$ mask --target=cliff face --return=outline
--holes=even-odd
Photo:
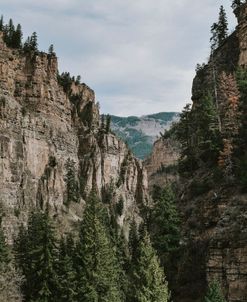
[[[201,169],[191,178],[181,180],[181,191],[179,205],[182,214],[184,243],[185,251],[183,258],[186,263],[180,263],[180,282],[182,286],[178,288],[177,301],[201,301],[202,294],[205,290],[208,282],[217,279],[220,283],[228,302],[247,301],[247,275],[246,271],[247,259],[247,198],[246,194],[241,193],[237,185],[230,186],[226,183],[214,182],[213,172],[206,172]],[[235,31],[215,53],[206,66],[198,71],[193,83],[192,93],[193,107],[203,101],[203,92],[210,90],[214,96],[214,70],[216,77],[216,86],[218,90],[219,103],[220,107],[222,101],[218,83],[222,72],[231,73],[237,70],[238,66],[247,67],[247,5],[243,5],[237,14],[239,23]]]
[[[72,82],[70,98],[65,94],[57,79],[57,58],[53,55],[41,53],[32,56],[26,55],[19,51],[7,48],[0,35],[0,203],[4,213],[3,224],[10,239],[19,223],[25,222],[29,211],[34,207],[38,206],[44,208],[48,202],[56,220],[64,232],[73,223],[82,217],[84,199],[93,187],[97,190],[100,196],[114,186],[116,193],[110,198],[113,204],[122,198],[124,202],[124,207],[122,215],[118,217],[118,223],[125,227],[127,232],[129,222],[133,219],[140,219],[139,215],[140,209],[148,203],[146,174],[140,162],[132,156],[125,144],[112,134],[101,129],[99,119],[99,109],[95,101],[94,92],[84,84],[77,85]],[[72,202],[69,206],[65,205],[68,198],[68,183],[65,178],[68,173],[68,162],[73,173],[73,178],[79,188],[78,202]]]
[[[152,152],[150,156],[144,161],[144,165],[147,171],[149,181],[149,185],[150,191],[154,185],[158,185],[162,187],[166,185],[171,182],[178,181],[177,164],[178,160],[180,156],[180,150],[179,143],[171,139],[166,139],[160,138],[154,143]]]

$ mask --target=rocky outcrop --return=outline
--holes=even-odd
[[[165,139],[161,138],[154,143],[152,152],[148,159],[144,161],[144,165],[147,171],[148,175],[149,185],[151,191],[153,185],[158,185],[162,187],[166,185],[171,182],[178,181],[178,173],[177,168],[178,160],[180,156],[180,148],[179,143],[174,140],[170,138]]]
[[[140,161],[134,158],[124,143],[111,133],[107,133],[100,125],[99,118],[99,108],[96,102],[94,92],[87,85],[72,83],[70,95],[66,94],[57,79],[58,69],[56,56],[44,53],[26,54],[21,51],[7,48],[0,34],[0,204],[4,213],[3,224],[6,232],[10,239],[19,224],[26,222],[28,213],[34,206],[44,208],[48,203],[61,230],[66,231],[76,220],[81,219],[86,197],[92,188],[96,189],[100,196],[108,189],[114,187],[116,192],[108,202],[114,204],[121,198],[124,202],[123,212],[117,218],[119,223],[128,231],[129,222],[134,219],[141,219],[139,213],[148,203],[146,174]],[[68,184],[66,178],[69,168],[78,189],[77,202],[72,201],[68,207]]]

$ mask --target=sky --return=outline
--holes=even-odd
[[[232,12],[230,0],[101,0],[0,0],[0,13],[4,15],[5,23],[11,17],[15,24],[21,23],[25,37],[35,31],[38,35],[39,50],[47,51],[50,44],[54,44],[55,51],[59,59],[59,72],[68,71],[73,75],[81,75],[83,81],[95,91],[97,100],[100,104],[101,112],[122,116],[151,114],[163,111],[181,111],[185,104],[190,102],[192,81],[195,74],[195,65],[208,61],[209,51],[210,27],[218,18],[219,6],[223,4],[227,12],[230,32],[234,30],[237,23]]]

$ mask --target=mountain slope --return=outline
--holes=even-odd
[[[112,123],[111,126],[113,131],[128,144],[135,156],[141,159],[144,159],[151,153],[153,144],[161,132],[164,132],[165,129],[169,129],[171,125],[174,121],[178,120],[178,113],[174,112],[160,112],[162,113],[153,114],[139,117],[135,116],[125,117],[121,117],[112,115],[111,118]]]

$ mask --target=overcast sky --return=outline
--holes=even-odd
[[[210,27],[218,18],[219,7],[222,3],[227,10],[230,32],[234,29],[236,22],[230,7],[231,0],[66,0],[0,0],[0,8],[6,22],[11,17],[15,23],[21,23],[25,36],[37,31],[40,50],[47,50],[50,44],[54,44],[56,53],[59,58],[59,71],[69,71],[74,75],[80,74],[83,81],[96,91],[96,100],[100,102],[101,112],[124,116],[131,115],[140,115],[165,111],[180,111],[191,98],[191,85],[194,74],[195,64],[207,61],[209,50]]]

